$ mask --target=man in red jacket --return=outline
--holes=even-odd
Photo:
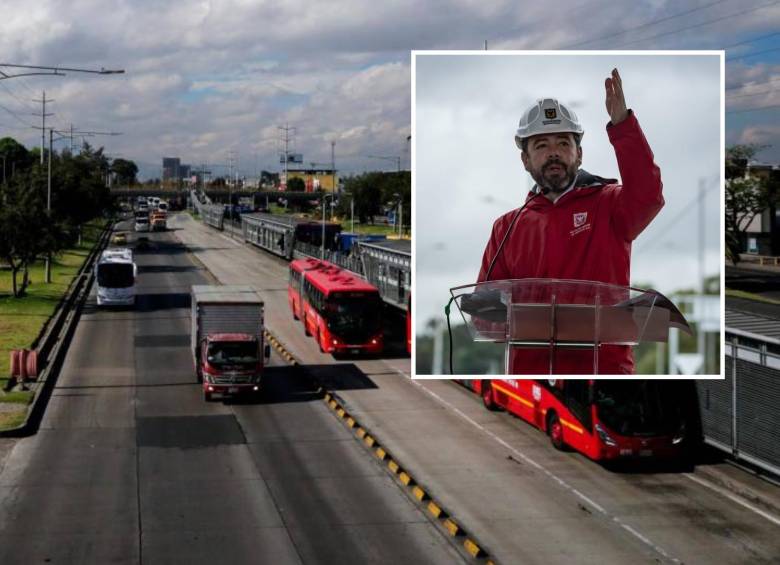
[[[605,82],[607,111],[611,120],[607,125],[607,134],[614,148],[623,183],[593,175],[580,168],[582,157],[580,142],[584,132],[575,113],[554,99],[539,100],[521,119],[515,140],[521,151],[523,165],[537,183],[526,198],[525,206],[505,214],[496,221],[484,253],[478,281],[506,279],[546,278],[597,281],[624,286],[629,286],[631,244],[663,207],[662,185],[659,167],[654,163],[652,152],[632,111],[626,107],[620,74],[615,68]],[[629,346],[603,345],[599,352],[598,374],[629,374],[634,372],[633,354]],[[511,360],[512,375],[542,375],[550,370],[548,349],[513,349]],[[557,352],[554,365],[555,374],[593,374],[593,350],[562,349]]]

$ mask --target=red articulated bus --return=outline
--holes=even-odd
[[[288,293],[288,302],[292,311],[294,320],[298,320],[303,318],[303,303],[301,299],[302,293],[303,276],[304,272],[323,268],[331,264],[314,258],[306,258],[294,260],[290,263],[289,270]]]
[[[382,319],[383,304],[377,288],[349,271],[327,262],[314,259],[294,260],[290,266],[290,280],[288,290],[288,297],[294,315],[303,321],[305,333],[314,336],[323,352],[328,353],[382,353],[384,345]]]
[[[649,458],[663,460],[673,459],[682,455],[683,445],[688,443],[690,427],[687,423],[687,402],[685,381],[635,380],[596,380],[564,379],[536,380],[486,380],[460,381],[479,394],[488,409],[502,408],[546,432],[555,448],[563,449],[567,446],[597,461]]]

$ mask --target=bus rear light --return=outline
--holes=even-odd
[[[607,432],[599,423],[596,423],[595,428],[598,434],[600,439],[604,442],[605,445],[612,447],[616,447],[618,444]]]
[[[333,345],[338,345],[338,341],[337,339],[333,339],[332,342]]]

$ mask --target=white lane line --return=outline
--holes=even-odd
[[[663,557],[674,563],[682,564],[680,560],[669,555],[666,551],[616,516],[611,514],[603,507],[571,485],[540,464],[507,443],[493,432],[487,429],[438,395],[413,379],[409,379],[413,384],[453,411],[465,420],[492,438],[515,455],[545,474],[551,479],[582,500],[606,518],[612,521]],[[398,373],[403,375],[402,371],[395,369]]]
[[[780,518],[777,517],[749,503],[743,499],[712,483],[688,473],[684,473],[683,476],[699,484],[716,492],[749,510],[761,516],[776,525],[780,526]]]

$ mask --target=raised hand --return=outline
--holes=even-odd
[[[622,84],[622,80],[617,69],[612,69],[611,78],[605,79],[606,100],[605,102],[607,111],[610,116],[612,125],[616,125],[626,119],[628,112],[624,96]]]

